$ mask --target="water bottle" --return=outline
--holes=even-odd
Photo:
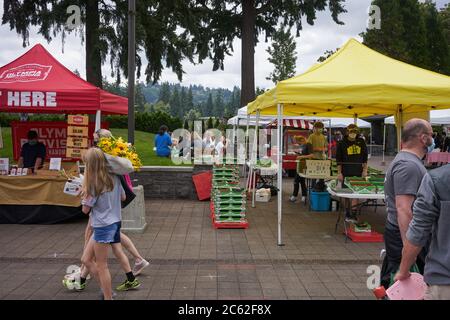
[[[332,210],[333,212],[337,211],[337,201],[334,201],[333,199],[332,204]]]

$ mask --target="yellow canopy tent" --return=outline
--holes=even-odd
[[[423,117],[429,110],[450,109],[450,77],[410,65],[388,57],[367,47],[354,39],[350,39],[341,49],[321,64],[316,64],[304,73],[289,79],[280,82],[272,89],[259,96],[252,102],[247,105],[247,114],[278,115],[278,123],[282,123],[281,116],[353,117],[358,118],[379,115],[395,115],[399,139],[402,125],[405,120],[421,113]],[[281,165],[279,165],[278,178],[278,244],[281,245],[281,200],[282,186]],[[282,124],[278,136],[278,145],[282,149]],[[278,153],[278,163],[281,163],[281,154]]]
[[[396,114],[400,109],[404,113],[422,112],[437,109],[450,109],[450,77],[410,65],[388,57],[367,47],[356,40],[352,38],[337,52],[321,64],[315,65],[303,74],[294,77],[280,82],[272,89],[261,95],[254,101],[248,105],[248,113],[252,114],[259,110],[262,115],[277,115],[277,104],[283,104],[283,115],[290,116],[363,117],[384,114]]]

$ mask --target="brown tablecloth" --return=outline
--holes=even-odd
[[[67,178],[61,175],[57,172],[39,172],[39,170],[37,175],[17,176],[0,176],[0,205],[52,205],[74,207],[80,207],[80,197],[68,195],[63,192]]]

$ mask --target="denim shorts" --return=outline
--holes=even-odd
[[[93,236],[95,241],[98,243],[107,243],[111,244],[116,243],[120,243],[120,236],[121,222],[117,222],[110,225],[103,227],[95,227],[93,228],[94,232]]]

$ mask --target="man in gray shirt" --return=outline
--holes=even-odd
[[[426,155],[429,146],[433,145],[432,134],[432,127],[427,121],[420,119],[410,119],[404,126],[402,134],[402,149],[397,155],[387,170],[385,184],[385,198],[387,210],[387,218],[384,235],[386,251],[386,255],[382,265],[381,276],[381,284],[386,288],[390,285],[391,274],[395,274],[398,270],[400,263],[403,246],[407,229],[412,218],[412,207],[423,176],[427,173],[421,159]],[[418,261],[419,270],[423,271],[424,259],[426,254],[425,249]]]
[[[409,269],[422,249],[428,242],[431,237],[431,243],[425,266],[424,279],[429,286],[425,295],[425,300],[434,300],[439,299],[450,300],[450,184],[450,165],[447,165],[431,171],[424,176],[413,209],[413,218],[409,226],[404,244],[400,269],[396,276],[396,280],[403,280],[410,276]]]

